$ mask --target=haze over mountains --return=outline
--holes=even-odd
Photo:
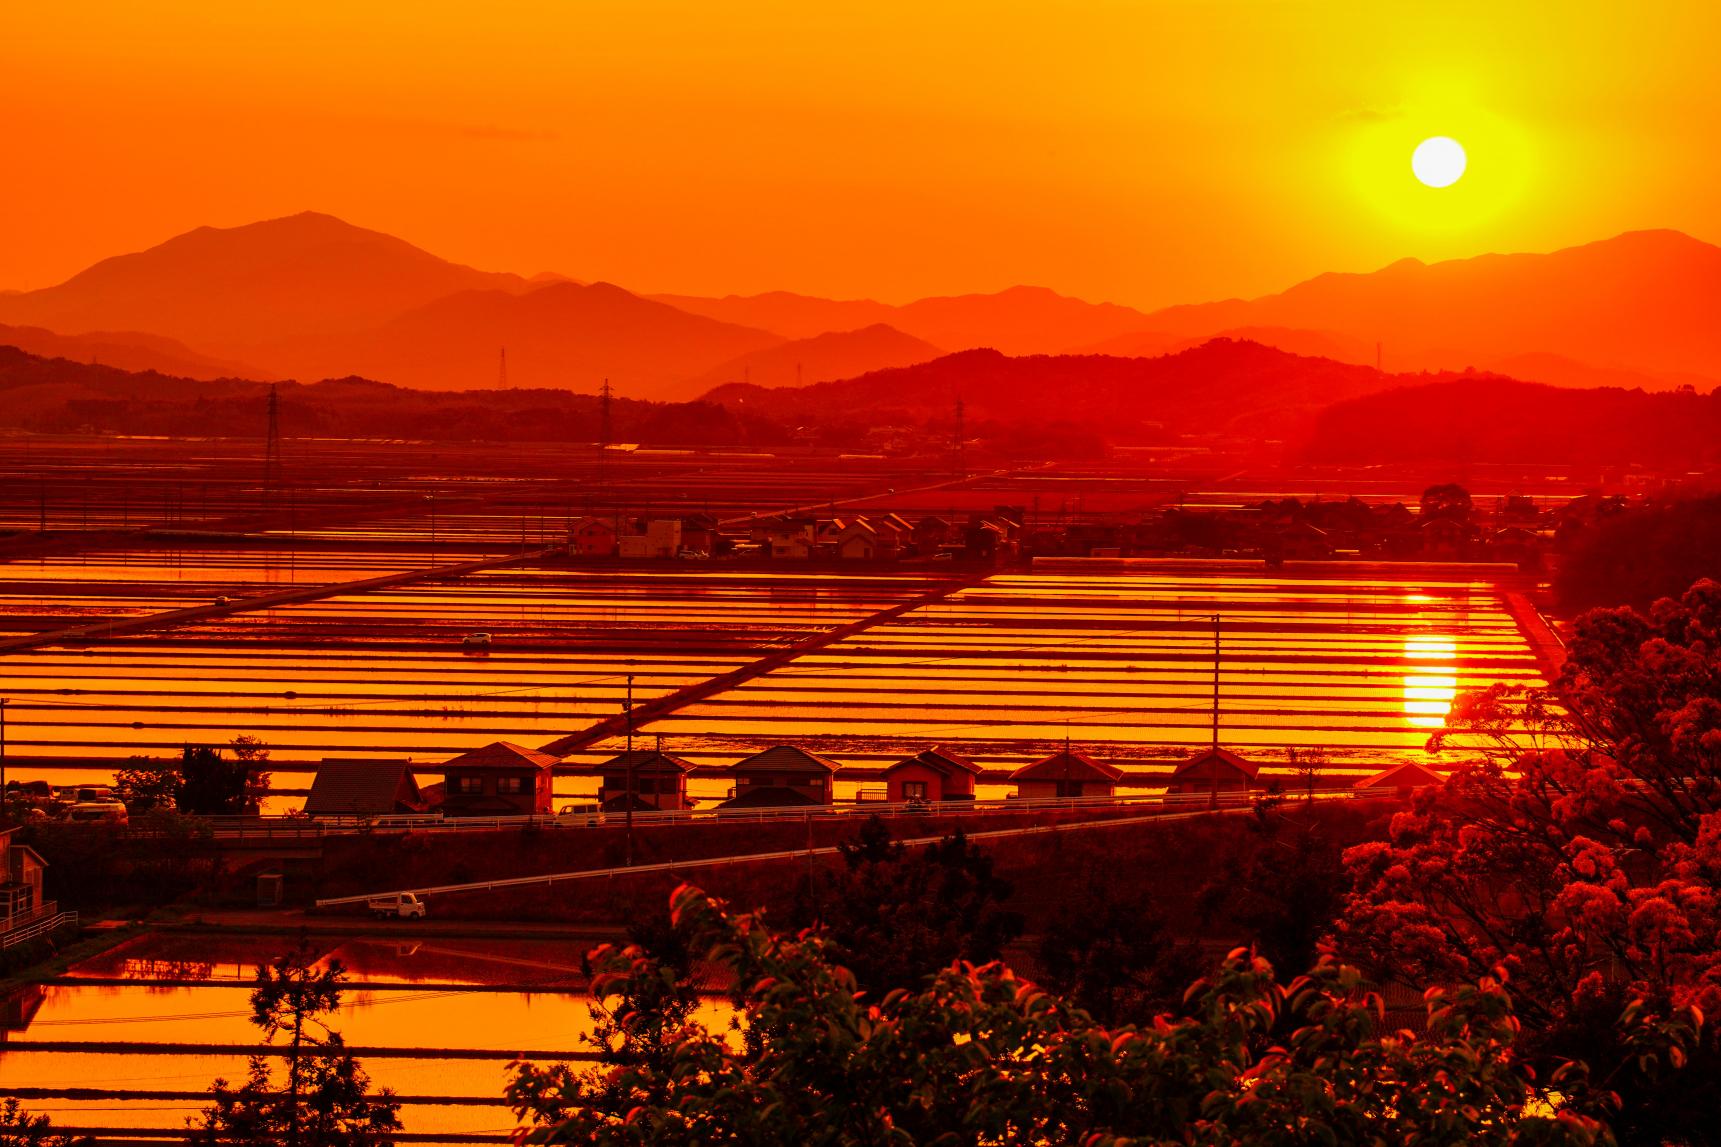
[[[319,378],[359,374],[406,386],[453,389],[495,386],[505,346],[509,385],[594,391],[608,377],[622,394],[681,398],[740,379],[768,387],[838,380],[930,361],[942,353],[987,347],[1011,356],[1086,354],[1138,357],[1177,353],[1220,336],[1348,363],[1374,365],[1377,342],[1390,371],[1478,368],[1559,384],[1711,388],[1721,374],[1721,249],[1676,232],[1647,230],[1547,254],[1490,255],[1429,265],[1408,259],[1369,274],[1326,274],[1266,297],[1171,307],[1150,314],[1109,303],[1091,303],[1034,287],[891,304],[774,292],[746,297],[648,296],[547,272],[528,277],[453,264],[394,237],[311,212],[232,228],[200,228],[142,252],[105,259],[56,287],[0,295],[0,324],[37,328],[12,340],[41,352],[196,377]]]

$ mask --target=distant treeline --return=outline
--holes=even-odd
[[[1475,375],[1386,391],[1333,404],[1318,416],[1303,455],[1313,462],[1362,462],[1456,460],[1559,463],[1644,464],[1659,468],[1705,462],[1721,457],[1721,390],[1706,395],[1689,389],[1658,393],[1610,388],[1570,390],[1487,375]]]
[[[1628,508],[1603,518],[1577,535],[1554,583],[1559,603],[1564,612],[1577,613],[1590,608],[1627,605],[1643,609],[1662,597],[1676,597],[1689,586],[1705,578],[1721,581],[1721,495]]]
[[[266,429],[268,385],[244,380],[199,381],[29,355],[12,347],[0,346],[0,427],[48,433],[97,433],[261,437]],[[308,383],[285,382],[278,385],[280,428],[287,437],[405,438],[434,440],[591,442],[600,439],[603,421],[598,396],[560,390],[420,391],[354,378]],[[616,398],[611,403],[611,436],[616,441],[717,445],[772,444],[788,441],[788,433],[770,419],[704,402],[662,403]]]

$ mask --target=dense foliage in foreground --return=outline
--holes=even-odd
[[[1663,1071],[1612,1020],[1628,1008],[1646,1024],[1683,1035],[1703,1029],[1702,1016],[1721,1010],[1721,585],[1703,580],[1677,600],[1663,599],[1646,614],[1628,608],[1592,611],[1576,621],[1557,697],[1570,716],[1551,708],[1555,698],[1496,689],[1465,699],[1454,723],[1496,745],[1491,758],[1461,771],[1393,819],[1389,840],[1353,848],[1346,858],[1354,888],[1336,937],[1347,957],[1415,983],[1453,983],[1502,966],[1508,968],[1533,1055],[1583,1059],[1622,1096],[1613,1122],[1623,1142],[1721,1144],[1721,1046],[1713,1027],[1670,1053],[1675,1065],[1693,1057],[1686,1071]]]
[[[996,965],[955,964],[918,989],[897,989],[874,1001],[832,957],[831,944],[818,932],[783,935],[685,886],[674,897],[671,916],[699,954],[732,971],[744,1023],[739,1031],[713,1034],[695,1023],[665,1030],[652,1006],[675,972],[638,947],[599,949],[594,994],[617,999],[618,1039],[640,1041],[607,1070],[522,1066],[509,1097],[536,1125],[530,1142],[621,1144],[811,1144],[1164,1143],[1593,1144],[1613,1141],[1600,1121],[1544,1106],[1538,1083],[1513,1054],[1518,1028],[1505,987],[1495,978],[1430,995],[1426,1034],[1389,1031],[1381,1002],[1355,971],[1328,960],[1284,987],[1265,961],[1239,950],[1189,992],[1182,1015],[1141,1026],[1108,1027]],[[1571,1067],[1546,1082],[1565,1096],[1589,1096],[1583,1070]]]

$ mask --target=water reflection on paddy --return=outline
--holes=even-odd
[[[597,941],[572,936],[557,940],[474,940],[430,938],[402,943],[374,937],[318,937],[318,955],[346,965],[350,983],[333,1024],[351,1047],[402,1049],[406,1055],[370,1056],[364,1062],[374,1084],[408,1097],[464,1097],[486,1101],[477,1105],[407,1103],[401,1111],[405,1128],[415,1133],[478,1133],[511,1130],[513,1115],[500,1103],[510,1060],[521,1053],[584,1052],[592,1023],[579,969],[579,955]],[[0,1048],[0,1088],[98,1088],[203,1092],[217,1076],[236,1081],[247,1071],[243,1054],[194,1050],[140,1053],[100,1045],[129,1042],[251,1046],[259,1036],[249,1019],[247,980],[255,963],[275,957],[289,941],[277,936],[146,934],[70,969],[72,978],[132,979],[133,983],[54,984],[37,988],[25,1022],[4,1033]],[[31,1109],[53,1115],[60,1125],[177,1128],[201,1106],[192,1100],[95,1098],[32,1100]],[[721,998],[711,997],[695,1015],[720,1031],[731,1013]],[[459,1059],[435,1057],[444,1047],[491,1054]],[[28,1050],[45,1042],[85,1045],[66,1049]],[[190,986],[161,981],[206,978],[208,983]],[[494,990],[454,990],[459,984]]]
[[[1285,767],[1289,748],[1330,747],[1335,770],[1357,772],[1409,755],[1419,757],[1457,692],[1498,682],[1539,685],[1542,671],[1493,584],[1433,577],[1408,585],[1377,579],[1174,574],[1073,576],[1062,574],[1000,574],[641,727],[699,765],[722,766],[774,740],[795,739],[860,765],[948,741],[990,767],[1012,768],[1069,737],[1143,776],[1159,773],[1210,735],[1214,614],[1221,618],[1221,739],[1258,757],[1269,774]],[[51,648],[0,660],[0,691],[11,697],[12,753],[92,770],[113,759],[256,734],[272,745],[279,784],[294,788],[322,756],[407,755],[427,764],[495,739],[539,745],[619,712],[631,674],[636,703],[696,683],[929,590],[937,579],[714,567],[653,573],[527,566],[368,595],[343,596],[82,649]],[[496,634],[488,652],[466,651],[460,638],[477,629]],[[620,747],[617,740],[574,755],[569,763],[595,762]],[[590,789],[578,777],[557,782],[563,797]]]

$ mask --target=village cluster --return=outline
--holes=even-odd
[[[629,750],[582,771],[547,753],[500,741],[463,753],[427,770],[404,758],[379,760],[325,759],[317,772],[303,811],[314,818],[360,818],[427,813],[448,817],[537,817],[554,815],[553,777],[557,771],[601,777],[595,803],[567,806],[562,812],[585,813],[685,811],[699,803],[686,791],[689,775],[720,776],[730,782],[730,796],[715,803],[715,811],[768,809],[813,810],[835,806],[835,780],[845,765],[794,743],[772,745],[723,769],[704,768],[660,748]],[[922,806],[975,800],[975,783],[986,771],[977,763],[943,745],[904,757],[871,775],[883,785],[860,790],[858,805],[878,800],[891,805]],[[1014,787],[1010,797],[1019,800],[1111,800],[1126,771],[1067,744],[1060,750],[1016,769],[1001,779]],[[1168,799],[1213,796],[1234,802],[1278,784],[1262,782],[1260,762],[1215,745],[1187,756],[1162,782]],[[1416,762],[1394,765],[1355,784],[1357,793],[1392,793],[1441,782],[1441,775]],[[442,774],[443,781],[420,787],[416,771]]]
[[[946,517],[930,513],[912,521],[898,513],[842,515],[781,514],[755,517],[743,527],[724,528],[706,513],[666,519],[582,517],[569,524],[567,543],[570,556],[586,558],[655,559],[713,557],[851,561],[944,560],[996,562],[1035,557],[1168,557],[1300,560],[1486,561],[1536,568],[1547,553],[1564,548],[1576,534],[1628,506],[1625,497],[1586,495],[1543,505],[1524,495],[1504,495],[1484,509],[1459,486],[1432,487],[1414,509],[1403,502],[1372,503],[1356,498],[1306,501],[1293,497],[1236,507],[1174,506],[1145,513],[1093,514],[1042,513],[1019,505]]]

